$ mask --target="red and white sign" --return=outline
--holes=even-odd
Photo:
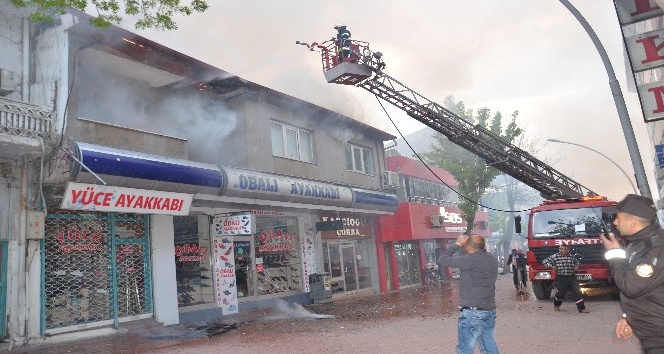
[[[652,84],[638,86],[638,91],[641,102],[644,118],[647,122],[664,118],[664,82],[660,82],[652,83]]]
[[[627,25],[663,15],[664,13],[655,0],[614,0],[619,19],[620,25]]]
[[[647,32],[633,37],[625,38],[626,43],[630,56],[633,71],[638,72],[659,67],[664,66],[664,29],[660,29],[653,31]]]
[[[219,225],[220,229],[220,235],[252,235],[256,233],[256,219],[255,215],[251,214],[244,214],[240,215],[225,216],[220,217]]]
[[[62,209],[77,210],[88,210],[108,212],[115,212],[149,214],[182,215],[188,215],[193,196],[189,194],[147,190],[70,182],[67,187],[61,206]]]

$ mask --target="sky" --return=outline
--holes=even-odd
[[[322,42],[335,36],[335,24],[344,23],[352,33],[353,39],[369,42],[372,50],[382,52],[387,66],[386,73],[429,99],[442,104],[445,97],[451,95],[475,110],[486,107],[507,117],[519,110],[517,123],[542,146],[536,157],[546,161],[555,161],[554,168],[592,190],[615,200],[634,192],[628,178],[608,159],[588,149],[568,144],[546,143],[549,138],[581,144],[607,155],[633,177],[633,170],[605,68],[597,51],[582,26],[560,2],[555,0],[483,0],[359,1],[341,0],[324,2],[307,0],[270,1],[266,0],[227,1],[213,0],[205,13],[177,19],[179,29],[173,32],[136,31],[131,23],[123,23],[122,27],[197,59],[256,83],[343,114],[398,136],[397,131],[373,95],[363,89],[325,83],[319,54],[310,51],[294,42]],[[622,89],[653,195],[657,198],[653,169],[653,152],[636,93],[629,92],[621,33],[612,1],[607,0],[570,0],[594,29],[607,52]],[[399,130],[405,135],[425,126],[385,103]]]

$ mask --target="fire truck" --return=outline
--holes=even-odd
[[[528,253],[529,276],[537,299],[549,299],[555,274],[541,266],[541,262],[550,255],[556,253],[560,244],[570,244],[572,253],[580,260],[581,266],[577,275],[582,285],[612,284],[607,263],[603,259],[602,245],[598,242],[601,228],[610,226],[609,216],[602,214],[602,207],[616,204],[590,190],[523,150],[479,125],[473,124],[404,85],[384,72],[386,65],[381,52],[372,51],[367,42],[352,39],[350,32],[344,25],[338,25],[333,28],[338,32],[336,36],[320,43],[295,42],[321,55],[324,76],[327,82],[359,87],[405,111],[408,115],[447,137],[450,141],[483,158],[487,164],[496,168],[538,191],[546,201],[530,210],[528,225]],[[516,226],[518,234],[520,230],[520,220]]]
[[[529,212],[528,229],[528,244],[527,261],[529,268],[529,276],[535,296],[540,300],[545,300],[550,298],[555,276],[552,269],[546,268],[542,265],[543,260],[558,252],[559,245],[570,245],[570,254],[579,260],[580,266],[576,273],[577,279],[582,288],[612,286],[613,282],[608,265],[604,257],[604,249],[599,240],[599,235],[611,222],[611,216],[602,212],[602,208],[617,204],[601,196],[591,196],[578,198],[563,198],[544,201],[541,205],[533,207]],[[521,232],[520,217],[515,220],[517,233]]]

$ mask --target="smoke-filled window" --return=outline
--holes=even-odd
[[[346,146],[346,165],[348,170],[369,175],[374,175],[373,152],[371,149],[366,148],[355,145],[349,143]]]
[[[314,159],[313,138],[311,132],[301,129],[272,121],[271,126],[272,151],[274,156],[281,157],[313,163]]]

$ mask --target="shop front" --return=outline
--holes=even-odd
[[[338,220],[343,222],[341,229],[321,231],[324,272],[330,274],[333,294],[355,291],[372,288],[373,284],[372,280],[376,278],[375,247],[372,226],[372,218],[366,215],[343,213],[320,213],[320,219],[324,222]]]

